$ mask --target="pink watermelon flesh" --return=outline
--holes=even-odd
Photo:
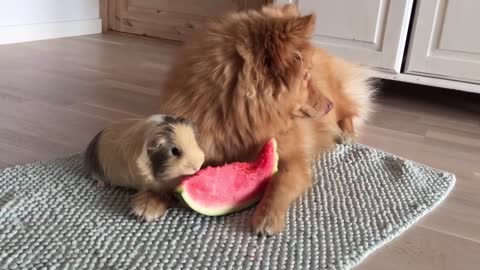
[[[210,216],[224,215],[244,209],[258,202],[264,192],[270,178],[277,172],[278,160],[277,145],[275,140],[271,139],[266,143],[255,161],[249,162],[237,162],[217,167],[208,167],[201,170],[194,175],[185,178],[176,190],[182,199],[190,208],[199,213]]]

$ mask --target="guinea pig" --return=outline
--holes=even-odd
[[[127,119],[112,124],[98,133],[88,145],[85,156],[85,161],[88,173],[95,180],[100,187],[109,186],[117,186],[135,189],[139,192],[134,194],[130,203],[132,214],[143,220],[151,221],[161,217],[171,204],[172,189],[177,186],[183,176],[195,174],[201,167],[204,161],[204,153],[197,143],[195,132],[191,122],[183,118],[166,115],[157,114],[144,119]]]

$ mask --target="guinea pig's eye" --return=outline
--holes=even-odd
[[[176,147],[173,147],[171,150],[172,155],[179,157],[181,155],[181,151]]]

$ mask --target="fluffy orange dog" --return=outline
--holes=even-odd
[[[313,31],[315,19],[313,15],[301,16],[294,5],[265,7],[261,10],[229,14],[207,25],[200,33],[185,44],[171,70],[166,83],[161,100],[161,112],[189,118],[198,128],[200,146],[206,154],[206,166],[250,159],[269,138],[275,137],[279,145],[280,163],[279,172],[271,182],[264,197],[257,207],[251,222],[255,232],[262,234],[276,234],[285,227],[285,216],[290,204],[312,184],[311,163],[319,153],[332,147],[336,141],[350,141],[354,136],[358,127],[366,119],[370,106],[371,87],[368,82],[369,78],[362,69],[331,56],[319,49],[312,47],[310,39]],[[335,104],[333,110],[329,112],[332,107],[330,100]]]

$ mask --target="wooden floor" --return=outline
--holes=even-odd
[[[156,112],[156,104],[161,83],[177,44],[165,41],[121,34],[110,33],[105,35],[97,35],[0,46],[0,167],[55,158],[82,150],[97,131],[111,121],[133,116],[144,115]],[[480,96],[454,91],[384,81],[378,100],[377,111],[359,142],[435,167],[454,172],[457,176],[456,188],[443,204],[400,237],[366,259],[357,269],[456,269],[480,269]]]

